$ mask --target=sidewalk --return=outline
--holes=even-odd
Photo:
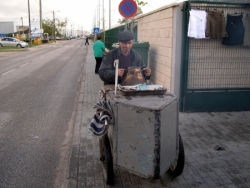
[[[156,188],[161,187],[177,188],[188,187],[192,188],[197,187],[205,188],[214,187],[221,187],[234,188],[239,187],[244,188],[250,187],[250,110],[243,112],[189,113],[179,113],[179,119],[180,123],[179,130],[184,143],[185,157],[185,166],[182,175],[173,180],[167,175],[160,180],[150,181],[129,173],[115,166],[115,182],[114,187],[152,187]],[[92,41],[90,41],[90,45],[88,46],[80,92],[78,107],[72,146],[72,150],[69,169],[68,183],[67,188],[98,188],[107,187],[103,179],[101,164],[99,158],[99,150],[98,139],[92,136],[88,128],[91,120],[95,112],[94,105],[98,100],[98,92],[103,84],[98,75],[94,73],[95,61],[92,48]],[[222,147],[218,149],[216,151],[216,146]]]

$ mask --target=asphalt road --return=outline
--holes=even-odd
[[[63,187],[67,176],[68,164],[75,115],[76,103],[76,99],[78,95],[80,80],[86,52],[86,48],[84,44],[85,40],[72,40],[68,41],[64,41],[50,45],[44,45],[33,48],[27,51],[12,53],[0,52],[0,187],[36,188]]]

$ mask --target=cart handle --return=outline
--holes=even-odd
[[[114,62],[114,67],[116,67],[115,76],[115,96],[117,94],[117,90],[118,80],[118,71],[119,63],[119,59],[116,59]]]

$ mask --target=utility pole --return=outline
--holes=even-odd
[[[39,6],[40,18],[40,33],[41,37],[40,35],[41,39],[43,39],[43,34],[42,36],[43,33],[41,31],[43,29],[42,26],[42,7],[41,0],[39,0]]]
[[[66,32],[67,24],[68,20],[66,16],[65,23],[65,40],[67,35]]]
[[[102,5],[103,3],[103,41],[105,44],[105,23],[104,10],[104,0],[103,1]]]
[[[22,34],[24,34],[23,27],[23,18],[21,16],[22,26]]]
[[[97,2],[99,2],[98,6],[99,12],[99,25],[98,23],[99,26],[99,30],[100,28],[100,20],[101,22],[100,15],[100,0]]]
[[[111,29],[111,0],[109,0],[109,29]]]
[[[105,24],[104,11],[104,0],[103,1],[102,5],[103,3],[103,31],[105,31]]]
[[[97,13],[96,22],[96,27],[99,27],[100,29],[100,0],[97,1],[96,15]]]
[[[72,23],[71,25],[71,38],[72,36]]]
[[[30,48],[32,45],[31,32],[31,28],[30,15],[30,7],[29,0],[28,1],[28,12],[29,22],[29,26],[28,33],[29,31],[28,36],[30,40]]]
[[[95,27],[99,26],[98,25],[98,7],[96,7],[96,15],[95,19],[96,17],[95,23]]]
[[[56,42],[55,33],[55,14],[53,9],[53,24],[54,22],[53,30],[54,42]]]

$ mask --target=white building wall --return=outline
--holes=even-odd
[[[14,22],[10,21],[6,22],[0,22],[0,33],[6,34],[11,33],[15,32],[14,31]]]
[[[146,14],[142,15],[138,17],[138,41],[142,41],[149,42],[150,46],[148,56],[148,65],[152,70],[151,81],[156,84],[160,84],[165,86],[170,92],[175,94],[179,97],[180,77],[180,73],[181,47],[180,49],[182,31],[181,24],[182,20],[181,13],[181,4],[171,4],[173,5],[166,6]]]

